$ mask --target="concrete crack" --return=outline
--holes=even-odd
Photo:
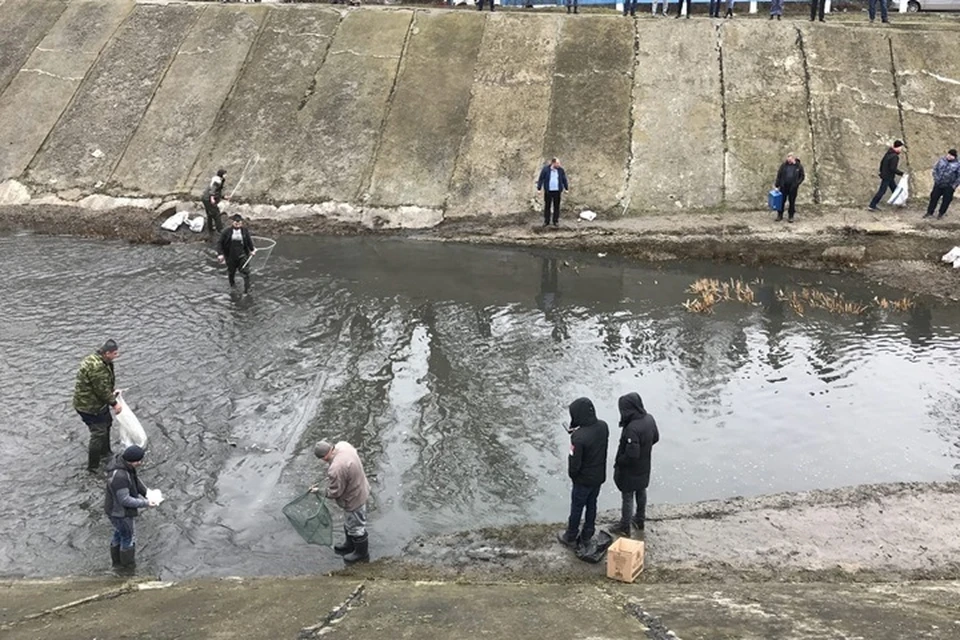
[[[633,20],[633,58],[630,72],[631,86],[631,102],[629,112],[628,132],[627,159],[624,175],[624,187],[621,197],[621,217],[627,213],[631,200],[631,193],[630,189],[633,172],[633,165],[635,158],[633,146],[634,142],[633,138],[637,115],[637,89],[636,85],[639,62],[640,43],[638,23]]]
[[[730,150],[729,145],[727,120],[726,105],[726,95],[724,69],[722,26],[718,24],[715,28],[716,30],[716,42],[719,70],[719,78],[721,98],[721,128],[723,155],[721,190],[721,203],[726,204],[726,192]]]
[[[71,81],[78,81],[83,80],[83,76],[78,77],[62,76],[40,69],[34,68],[24,68],[20,69],[20,73],[35,73],[41,75],[55,78],[60,80]]]
[[[339,50],[330,52],[330,55],[336,55],[345,54],[374,59],[399,59],[401,55],[383,55],[369,54],[349,49]]]
[[[361,602],[365,591],[365,584],[361,582],[353,591],[342,603],[332,609],[322,621],[315,625],[307,627],[301,628],[297,636],[298,640],[307,640],[320,637],[323,633],[325,629],[335,624],[345,616],[356,602]]]
[[[812,165],[813,169],[812,183],[813,187],[813,199],[816,204],[821,203],[820,165],[817,147],[817,138],[814,123],[814,110],[812,97],[811,80],[809,60],[801,30],[797,27],[797,43],[803,64],[804,78],[808,124],[811,138],[811,150],[813,157]]]
[[[935,73],[924,70],[920,72],[941,82],[956,85],[960,85],[960,80],[958,80],[939,75]],[[891,64],[893,64],[892,51],[892,40],[888,39],[891,49]]]
[[[630,602],[624,606],[625,611],[630,615],[636,618],[645,628],[645,635],[652,640],[681,640],[677,634],[670,630],[656,617],[646,611],[636,602]]]
[[[907,139],[904,118],[904,109],[895,60],[892,38],[887,37],[890,56],[890,70],[898,112],[900,128],[901,140],[907,143]],[[914,173],[910,170],[909,153],[906,159],[907,169],[911,174]]]

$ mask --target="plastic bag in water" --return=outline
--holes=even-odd
[[[135,445],[144,447],[147,441],[147,437],[141,424],[134,413],[124,401],[122,397],[122,393],[118,392],[116,396],[118,406],[121,408],[121,412],[114,415],[119,426],[119,434],[120,440],[124,447]]]
[[[308,492],[284,506],[282,511],[295,529],[307,543],[327,546],[331,546],[333,542],[333,535],[332,516],[323,498],[317,493]]]

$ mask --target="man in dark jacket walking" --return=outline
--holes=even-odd
[[[112,424],[111,407],[119,414],[122,409],[116,398],[114,361],[118,356],[118,344],[111,339],[105,342],[103,346],[83,360],[77,372],[73,400],[73,406],[88,429],[90,434],[88,449],[88,471],[97,472],[102,458],[111,455],[111,444],[110,429]]]
[[[537,191],[544,191],[544,227],[552,223],[555,228],[558,224],[560,210],[561,192],[569,190],[568,182],[564,171],[557,157],[553,157],[550,162],[542,167],[537,183]]]
[[[942,219],[946,214],[948,208],[953,198],[955,189],[960,185],[960,162],[958,158],[956,149],[950,149],[944,157],[939,160],[932,169],[934,185],[931,193],[925,218],[932,216],[939,200],[940,204],[937,219]]]
[[[645,410],[641,397],[637,393],[633,392],[620,397],[618,403],[620,418],[619,425],[622,430],[614,467],[614,481],[621,494],[622,499],[621,520],[614,532],[627,537],[631,535],[631,523],[640,531],[644,531],[647,494],[650,477],[652,447],[660,440],[655,418]],[[636,512],[634,513],[634,499],[636,503]]]
[[[792,223],[796,212],[795,203],[799,187],[805,179],[804,169],[799,159],[792,153],[788,153],[784,162],[778,170],[774,186],[781,191],[783,196],[780,205],[776,221],[782,221],[785,206],[789,203],[788,214],[788,222]]]
[[[234,214],[231,227],[222,231],[219,241],[219,250],[218,261],[222,263],[226,262],[228,270],[228,279],[230,287],[235,287],[235,274],[239,270],[244,281],[244,293],[248,292],[250,284],[249,276],[248,259],[256,253],[251,236],[243,223],[243,217],[239,214]]]
[[[569,405],[571,420],[569,428],[571,443],[568,459],[568,474],[572,481],[571,508],[567,529],[558,533],[558,541],[567,546],[573,546],[578,543],[585,544],[594,536],[598,497],[602,485],[605,481],[607,451],[609,432],[607,423],[597,419],[593,402],[586,397],[577,399]],[[581,531],[580,524],[584,508],[586,513]]]
[[[222,232],[223,226],[220,218],[221,214],[219,207],[219,203],[224,199],[223,190],[225,186],[225,179],[226,171],[220,168],[202,193],[202,202],[207,216],[208,228],[211,233],[215,230],[218,233]]]
[[[897,168],[902,150],[905,146],[903,142],[899,140],[895,140],[893,144],[886,152],[881,160],[878,173],[881,181],[879,188],[870,203],[868,208],[872,211],[880,211],[878,205],[888,190],[892,193],[896,189],[897,185],[895,180],[896,176],[900,176],[904,173]]]
[[[138,516],[138,509],[157,506],[146,498],[147,490],[137,475],[137,469],[141,466],[145,453],[141,447],[134,445],[126,448],[122,454],[118,455],[108,464],[104,508],[114,530],[110,546],[110,551],[113,567],[120,571],[131,573],[135,567],[135,532],[134,519]]]

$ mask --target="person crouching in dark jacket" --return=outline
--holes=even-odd
[[[605,481],[609,431],[607,423],[597,419],[594,404],[587,398],[578,398],[569,405],[571,421],[569,428],[571,443],[568,461],[568,475],[572,481],[571,508],[567,529],[558,534],[558,541],[567,546],[586,543],[594,536],[598,497],[601,486]],[[584,508],[586,513],[581,532],[580,523]]]
[[[629,393],[620,397],[618,403],[622,431],[614,465],[614,481],[621,494],[622,499],[621,520],[614,532],[627,537],[631,535],[631,523],[640,531],[644,531],[647,494],[650,479],[652,447],[660,440],[655,418],[645,410],[641,397],[636,393]],[[634,515],[633,504],[636,500],[636,511]]]
[[[775,182],[775,188],[779,189],[783,195],[778,212],[777,221],[782,221],[785,206],[789,203],[788,214],[788,222],[793,222],[796,210],[795,203],[799,187],[805,179],[804,169],[799,159],[793,153],[789,153],[778,171]]]
[[[137,476],[137,470],[142,463],[145,453],[141,447],[135,445],[128,447],[108,464],[106,472],[105,511],[114,529],[110,550],[113,567],[131,574],[135,566],[135,532],[134,521],[140,508],[156,506],[146,499],[147,489]]]

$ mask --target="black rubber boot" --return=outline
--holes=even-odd
[[[88,463],[87,470],[92,473],[97,473],[99,469],[100,459],[101,459],[99,447],[98,446],[95,450],[92,442],[88,452]]]
[[[346,527],[344,527],[345,540],[343,544],[334,546],[334,551],[336,555],[343,556],[352,553],[355,547],[353,538],[348,534]]]
[[[110,554],[113,568],[116,569],[121,566],[120,549],[119,545],[110,545]]]
[[[135,556],[135,546],[133,546],[128,549],[119,549],[120,566],[117,572],[126,575],[134,575],[136,565]]]
[[[631,536],[631,529],[629,524],[625,525],[623,523],[619,523],[613,527],[608,531],[612,534],[628,538],[632,537]]]
[[[578,544],[578,539],[576,536],[572,538],[568,537],[567,531],[565,530],[557,533],[557,541],[563,545],[569,548],[573,548]]]
[[[366,533],[361,536],[355,536],[351,537],[354,547],[353,551],[343,557],[344,562],[348,564],[352,564],[360,562],[369,562],[368,541],[368,536]]]

